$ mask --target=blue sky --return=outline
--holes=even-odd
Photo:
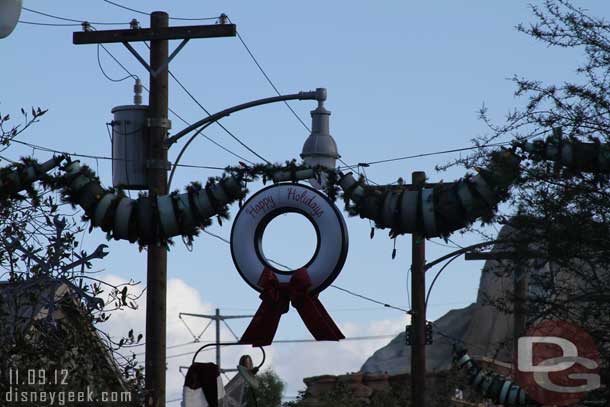
[[[514,85],[507,79],[515,75],[552,82],[574,79],[580,52],[551,49],[515,31],[514,25],[531,20],[527,2],[452,1],[422,2],[387,1],[311,2],[192,1],[170,2],[134,0],[121,3],[142,11],[165,10],[176,17],[207,17],[227,13],[257,58],[281,91],[286,93],[328,87],[327,108],[332,111],[331,130],[344,161],[354,163],[470,146],[472,138],[488,132],[476,113],[483,104],[489,108],[490,116],[499,122],[510,109],[524,102],[513,97]],[[35,105],[50,109],[39,125],[24,134],[22,140],[63,151],[110,156],[110,144],[105,126],[113,106],[131,103],[132,81],[108,82],[99,71],[95,45],[72,46],[71,32],[80,27],[49,27],[20,25],[10,37],[0,41],[1,69],[0,112],[18,116],[19,108]],[[171,70],[208,110],[213,112],[243,102],[275,94],[236,38],[192,40],[171,64]],[[176,281],[173,301],[180,312],[203,312],[189,307],[220,307],[224,313],[254,312],[260,300],[233,268],[228,245],[207,235],[200,235],[190,253],[178,239],[170,254],[168,276]],[[396,260],[391,259],[393,243],[382,230],[371,241],[368,221],[346,217],[350,236],[350,251],[345,267],[335,284],[401,307],[407,307],[406,275],[410,262],[410,237],[398,238]],[[308,133],[284,105],[278,104],[241,112],[223,120],[224,125],[264,157],[276,162],[297,157]],[[341,350],[325,345],[274,345],[272,364],[288,381],[288,395],[297,394],[302,376],[357,370],[372,351],[388,342],[383,340],[352,348],[342,363],[333,363],[329,356]],[[337,322],[353,335],[395,333],[405,324],[400,314],[329,288],[320,297]],[[428,318],[436,319],[450,309],[464,306],[475,300],[481,263],[454,262],[434,287]],[[135,17],[146,27],[148,18],[101,2],[24,0],[25,7],[65,17],[95,21],[126,22]],[[465,169],[457,168],[438,174],[433,168],[459,156],[448,154],[367,167],[368,177],[379,183],[393,182],[400,176],[409,179],[412,171],[425,170],[431,181],[450,180],[463,176]],[[115,278],[145,280],[145,254],[125,242],[111,242],[111,253],[100,267]],[[301,222],[286,220],[274,233],[268,246],[286,262],[303,253],[308,238],[300,232]],[[190,147],[182,163],[225,167],[237,160],[202,138]],[[170,84],[170,107],[191,122],[205,115],[172,80]],[[309,338],[308,333],[293,310],[283,318],[276,338]],[[172,185],[177,188],[218,173],[213,171],[180,168]],[[111,44],[107,48],[133,73],[147,79],[145,71],[121,45]],[[255,159],[216,126],[205,134],[238,153]],[[111,184],[110,161],[81,159],[98,172],[104,183]],[[102,50],[100,63],[111,77],[120,78],[126,74]],[[576,1],[601,17],[609,14],[610,4]],[[293,102],[292,107],[307,122],[314,102]],[[453,249],[429,242],[426,259],[434,259]],[[55,23],[61,22],[23,11],[22,20]],[[85,236],[85,244],[93,247],[105,239],[102,233]],[[475,243],[477,236],[455,234],[454,241],[460,244]],[[229,238],[229,223],[209,230]],[[13,158],[33,151],[17,146],[10,150]],[[189,289],[194,301],[180,303],[181,291]],[[167,374],[177,384],[180,377],[172,364]],[[185,126],[176,117],[172,117],[174,133]],[[293,358],[304,354],[309,356],[296,367]],[[48,158],[47,152],[35,151],[37,159]],[[245,322],[232,327],[239,333],[245,328]],[[186,330],[167,339],[178,339]]]

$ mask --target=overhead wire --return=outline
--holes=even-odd
[[[265,158],[245,143],[232,132],[227,129],[223,124],[218,121],[214,122],[231,137],[250,152],[258,158],[270,164],[270,161]],[[185,86],[181,82],[172,72],[168,70],[169,74],[184,91],[206,114],[211,115],[211,114]],[[252,161],[251,161],[239,156],[235,153],[230,153],[252,164]],[[192,140],[195,137],[191,137]]]
[[[232,138],[258,158],[270,164],[270,161],[263,157],[253,149],[246,144],[232,132],[226,128],[223,124],[218,121],[214,122]],[[168,73],[184,92],[209,116],[211,113],[186,87],[177,77],[172,71],[168,69]],[[241,156],[216,142],[213,143],[236,157],[249,163],[254,164],[253,162]],[[189,139],[183,149],[178,156],[181,156],[183,152],[196,136],[200,132],[198,132]],[[188,125],[191,125],[187,120],[181,119]],[[208,140],[212,141],[208,136],[202,135]],[[145,45],[150,49],[150,46],[145,41]]]
[[[113,78],[108,75],[105,71],[102,65],[100,57],[100,45],[102,44],[97,44],[97,60],[100,70],[105,77],[107,79],[112,82],[121,82],[127,79],[133,78],[133,75],[130,74],[122,78],[118,79]]]
[[[35,22],[23,20],[18,20],[18,23],[23,24],[31,25],[46,26],[54,26],[58,27],[63,26],[81,26],[81,24],[73,23],[47,23]]]
[[[412,312],[403,308],[394,306],[371,298],[354,292],[350,290],[331,284],[330,287],[337,289],[344,292],[348,294],[368,301],[374,303],[381,305],[384,307],[394,309],[409,314]]]
[[[360,163],[352,165],[346,165],[342,167],[339,167],[339,169],[350,169],[360,167],[392,162],[404,160],[445,154],[465,151],[483,148],[500,146],[507,145],[511,144],[513,142],[501,142],[497,143],[493,143],[475,146],[460,148],[438,151],[434,152],[417,154],[413,155],[397,157],[373,161],[365,162]]]
[[[391,158],[365,162],[349,165],[345,161],[340,160],[344,165],[337,168],[339,169],[349,169],[416,158],[466,151],[483,148],[502,146],[511,144],[513,142],[499,142],[468,147],[445,150]],[[239,36],[241,41],[253,60],[278,94],[281,94],[273,82],[266,73],[241,36]],[[131,73],[103,44],[99,44],[120,67],[128,73],[131,77],[138,78],[138,76]],[[50,26],[77,26],[82,24],[61,24],[43,23],[24,21],[19,21],[26,24]],[[107,0],[102,0],[119,7],[143,14],[149,15],[149,13],[142,12]],[[185,91],[196,102],[196,98],[189,92],[186,89],[176,77],[172,75],[174,79]],[[169,111],[181,120],[187,124],[189,123],[176,112],[170,108]],[[238,156],[238,155],[216,142],[213,143],[233,155]],[[47,14],[51,17],[71,21],[79,21],[75,19],[68,19],[63,17]],[[224,130],[246,148],[249,149],[230,132],[225,128]],[[296,118],[309,130],[309,128],[291,108]],[[525,138],[535,137],[539,134],[533,134]],[[267,162],[269,161],[252,152],[260,158]],[[200,18],[202,19],[213,19],[218,17]],[[204,135],[205,138],[211,141],[211,139]],[[147,87],[143,86],[146,91],[148,91]],[[115,25],[120,23],[111,23]],[[241,156],[237,158],[244,159]],[[291,106],[286,102],[289,107]]]
[[[371,340],[384,339],[392,337],[396,337],[399,333],[394,334],[376,335],[361,336],[347,337],[341,341],[358,341]],[[277,344],[304,343],[318,342],[314,339],[304,339],[283,339],[275,340],[271,343]],[[213,341],[192,341],[190,342],[182,343],[165,347],[168,349],[176,349],[182,347],[193,345],[198,345],[212,343],[216,343]],[[179,354],[167,356],[166,359],[174,358],[193,354],[193,352],[187,352]],[[141,356],[145,355],[145,352],[134,353],[135,356]],[[135,346],[144,346],[146,343],[136,344]],[[233,331],[232,334],[236,339],[237,337]]]
[[[237,35],[238,38],[253,61],[263,75],[267,81],[277,94],[279,96],[281,96],[281,93],[270,77],[263,68],[251,50],[246,43],[239,31],[238,30]],[[294,116],[307,131],[311,133],[311,129],[307,125],[301,118],[287,101],[282,101],[288,108]],[[227,17],[228,21],[232,24],[232,22],[229,17]]]
[[[418,154],[384,159],[374,161],[362,162],[356,164],[339,167],[339,169],[351,169],[359,167],[367,167],[371,165],[386,163],[411,159],[452,153],[472,150],[492,147],[496,147],[508,145],[512,145],[514,141],[505,141],[507,142],[502,142],[482,144],[468,147],[458,148]],[[527,136],[518,138],[519,141],[523,141],[546,134],[550,130],[542,130]]]
[[[127,161],[123,159],[114,158],[106,156],[94,155],[81,153],[69,152],[55,149],[19,140],[13,139],[10,142],[19,144],[35,149],[35,150],[48,152],[75,157],[115,161]],[[205,166],[201,165],[183,164],[171,164],[180,167],[213,170],[224,171],[225,167]]]
[[[410,314],[409,310],[399,307],[380,301],[371,298],[333,284],[329,285],[332,287],[348,294],[368,301],[382,306],[388,308],[400,311],[405,313]],[[216,238],[225,243],[230,245],[231,243],[229,240],[221,236],[203,229],[203,232],[211,236]],[[271,259],[266,259],[270,262],[281,266],[287,269],[291,268]]]
[[[59,20],[79,23],[80,26],[83,22],[87,22],[91,24],[102,25],[129,25],[129,22],[105,22],[91,21],[84,19],[75,19],[71,18],[63,17],[32,9],[25,7],[21,7],[26,11],[40,15]]]
[[[205,135],[201,135],[220,148],[238,158],[249,163],[253,164],[253,162],[236,153]],[[208,114],[209,113],[172,73],[168,69],[168,72],[184,91]],[[129,75],[138,79],[137,75],[132,74],[107,48],[100,44],[102,47],[121,68]],[[220,123],[216,123],[232,137],[241,144],[250,149],[246,145]],[[168,108],[169,111],[185,124],[190,125],[190,123],[180,115],[172,109]],[[143,89],[149,92],[149,90],[146,86],[142,85]],[[260,157],[254,152],[255,155],[264,160],[264,158]]]
[[[97,59],[100,70],[107,79],[113,82],[120,82],[129,78],[138,78],[138,76],[131,73],[103,44],[97,44]],[[105,51],[128,75],[124,78],[116,79],[109,76],[105,71],[101,63],[99,51],[101,46]],[[115,23],[93,22],[68,18],[54,15],[30,9],[24,8],[28,11],[60,20],[73,22],[76,24],[53,24],[47,23],[23,22],[27,24],[53,26],[81,26],[84,21],[90,24],[129,24],[127,23]],[[234,134],[221,124],[217,122],[220,127],[239,143],[263,161],[269,162],[244,143]],[[246,162],[253,164],[253,162],[236,153],[205,135],[202,136],[225,151]],[[173,73],[168,70],[168,72],[172,77],[187,94],[209,115],[210,114],[192,94],[178,79]],[[175,17],[172,19],[181,20],[205,20],[216,19],[219,17],[199,18],[179,18]],[[191,124],[170,108],[168,110],[185,123],[188,125]],[[133,11],[138,12],[137,10],[122,6],[112,2],[108,2],[117,6]],[[147,87],[143,86],[146,91],[149,91]],[[143,14],[148,14],[150,13],[139,12]]]
[[[151,13],[143,11],[122,5],[118,3],[108,0],[101,0],[114,6],[127,10],[143,15],[150,15]],[[218,19],[218,16],[214,17],[198,17],[192,18],[188,17],[168,17],[173,20],[194,21],[214,20]]]
[[[150,13],[139,10],[122,5],[109,0],[101,0],[104,2],[123,9],[127,10],[143,15],[150,15]]]

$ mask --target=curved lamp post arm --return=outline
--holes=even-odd
[[[208,123],[212,123],[235,112],[262,105],[278,102],[282,102],[290,100],[315,100],[322,101],[326,100],[326,89],[320,88],[315,91],[301,92],[294,94],[284,95],[266,98],[252,101],[228,108],[219,112],[202,119],[185,128],[167,139],[167,146],[169,147],[181,138],[192,131]]]
[[[497,243],[501,243],[503,240],[491,240],[493,241],[483,242],[464,247],[441,257],[425,264],[424,270],[426,271],[431,268],[440,263],[452,257],[467,253],[469,251],[489,246]]]
[[[172,182],[177,166],[186,150],[192,142],[199,134],[214,122],[208,122],[201,127],[192,135],[182,148],[177,156],[173,166],[172,167],[168,181],[167,186],[167,190],[170,190]]]
[[[435,260],[431,262],[425,264],[424,270],[427,271],[436,265],[446,260],[448,260],[443,266],[437,273],[434,278],[429,288],[425,297],[425,306],[427,310],[428,301],[432,290],[436,282],[439,277],[449,264],[455,260],[463,254],[475,249],[478,249],[502,242],[501,240],[494,240],[492,241],[484,242],[465,247],[450,253]]]

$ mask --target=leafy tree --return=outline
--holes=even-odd
[[[26,158],[16,163],[3,156],[11,165],[0,168],[0,180],[4,187],[0,191],[0,274],[3,281],[0,293],[0,394],[4,397],[9,389],[39,393],[50,392],[85,391],[89,389],[99,395],[105,391],[131,391],[133,404],[140,402],[143,383],[142,368],[136,364],[135,356],[125,357],[125,348],[140,341],[142,336],[126,330],[126,337],[116,341],[104,331],[103,324],[115,309],[136,306],[135,302],[142,294],[130,290],[135,284],[131,282],[120,286],[111,285],[97,278],[93,267],[94,261],[105,256],[105,244],[90,253],[80,247],[81,236],[86,231],[67,205],[49,188],[53,178],[43,176],[41,182],[27,187],[24,194],[14,193],[7,186],[13,181],[11,177],[17,170],[37,165],[34,159]],[[32,108],[31,116],[22,109],[23,121],[20,125],[10,125],[10,115],[0,115],[0,153],[4,154],[21,133],[39,120],[46,111]],[[56,298],[55,291],[60,286],[68,288],[68,295]],[[38,309],[48,310],[47,316],[39,317]],[[3,399],[0,404],[4,405],[8,400]],[[46,404],[32,402],[27,405]],[[59,311],[61,318],[55,318]],[[17,371],[20,377],[17,385]]]
[[[494,218],[498,223],[510,225],[512,232],[503,236],[503,249],[519,254],[515,261],[502,263],[497,271],[511,275],[520,267],[534,272],[529,272],[528,325],[543,320],[561,319],[574,322],[590,333],[601,350],[603,394],[592,394],[592,398],[608,399],[608,366],[610,358],[610,175],[602,163],[608,156],[602,144],[610,142],[610,23],[575,6],[566,0],[549,0],[538,6],[531,6],[536,21],[529,26],[519,25],[517,30],[548,46],[583,52],[584,59],[577,68],[578,80],[549,85],[542,81],[515,77],[516,95],[525,99],[524,107],[509,114],[505,122],[499,125],[492,122],[484,109],[480,114],[490,128],[490,134],[475,141],[480,144],[515,139],[518,146],[535,137],[549,137],[550,145],[590,143],[586,148],[575,149],[572,162],[549,160],[544,145],[539,144],[538,152],[523,153],[522,176],[513,189],[509,204]],[[487,155],[481,152],[459,162],[471,166],[483,165]],[[493,303],[502,309],[512,311],[515,297],[510,292],[505,298]],[[474,229],[491,240],[496,237],[486,235],[483,229]]]
[[[258,387],[255,389],[249,388],[247,395],[247,405],[254,407],[280,407],[282,404],[282,396],[284,389],[284,383],[273,370],[269,369],[262,372],[257,375]]]

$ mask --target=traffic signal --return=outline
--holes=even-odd
[[[428,321],[427,323],[426,321],[425,334],[425,343],[426,345],[430,345],[433,344],[433,334],[432,323]]]

